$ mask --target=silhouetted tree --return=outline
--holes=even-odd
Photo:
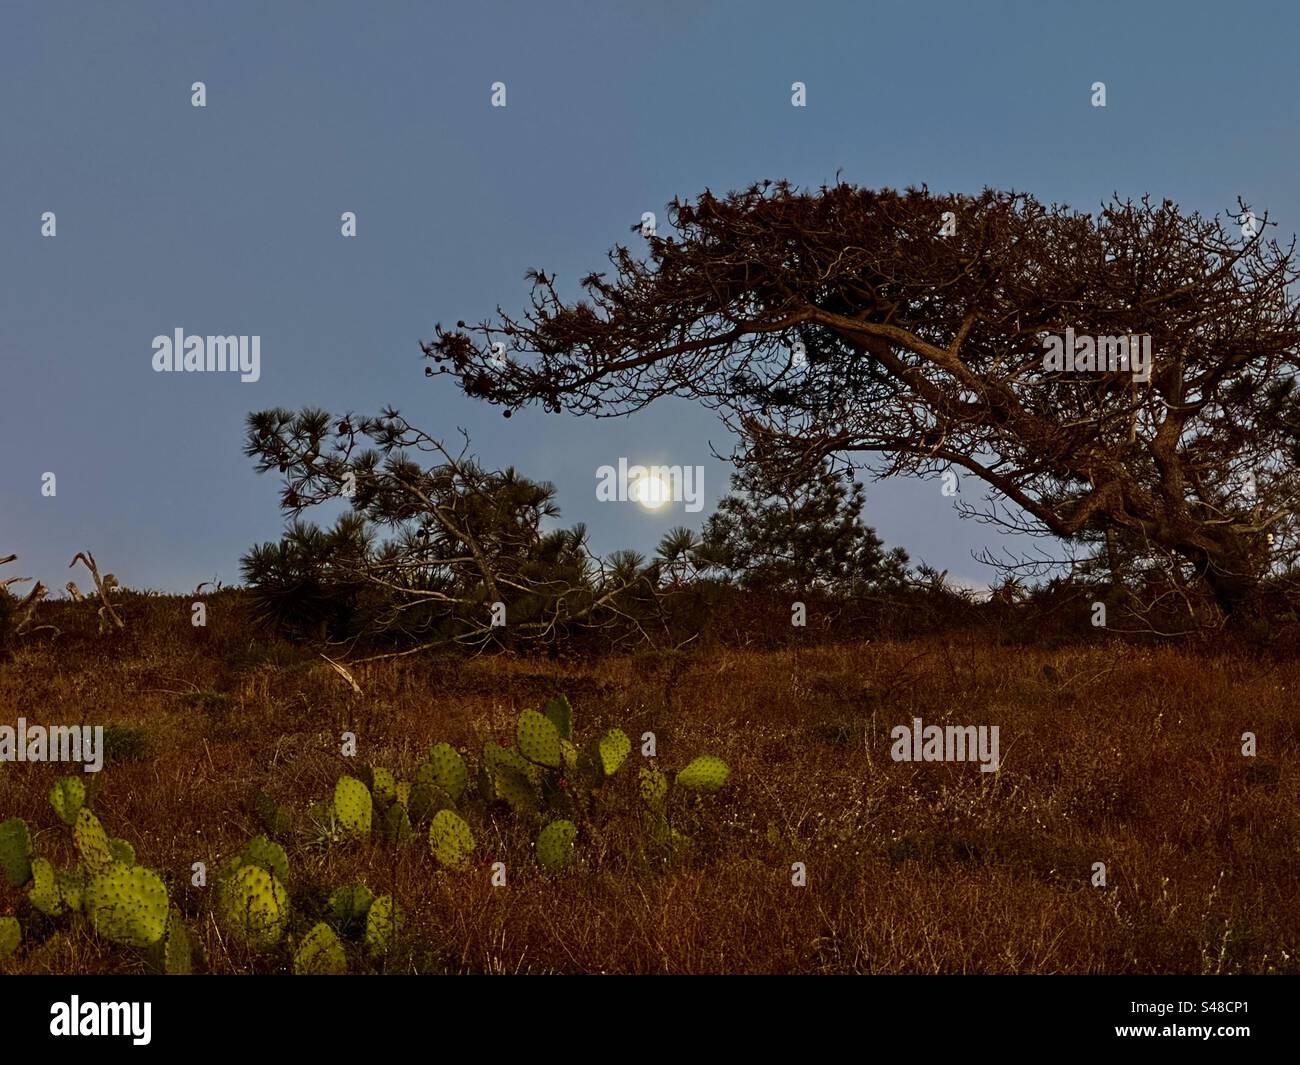
[[[245,450],[260,472],[278,471],[284,479],[280,505],[291,522],[283,541],[254,548],[242,561],[244,577],[253,587],[255,605],[262,618],[305,631],[316,625],[335,635],[382,634],[424,644],[456,642],[480,646],[496,640],[555,641],[569,626],[598,627],[641,623],[622,614],[622,596],[642,597],[655,588],[641,573],[624,574],[589,554],[585,527],[543,531],[542,522],[559,517],[553,485],[530,481],[512,470],[486,471],[462,449],[456,453],[388,408],[377,417],[334,417],[322,411],[273,409],[249,415]],[[299,520],[305,509],[333,502],[348,504],[349,510],[329,532]],[[505,627],[493,627],[493,605],[505,605]]]
[[[872,464],[882,474],[931,474],[953,467],[982,479],[991,492],[981,517],[1014,529],[1093,545],[1113,528],[1136,553],[1170,562],[1207,584],[1224,613],[1250,599],[1263,576],[1297,561],[1296,469],[1300,456],[1300,398],[1293,379],[1299,336],[1294,249],[1264,238],[1268,219],[1208,219],[1167,202],[1114,200],[1094,217],[1012,192],[987,191],[976,197],[830,186],[811,193],[766,181],[745,191],[670,204],[670,227],[647,239],[644,257],[619,246],[610,255],[614,275],[592,273],[581,280],[586,298],[563,300],[552,277],[534,271],[531,306],[525,313],[438,332],[424,352],[459,379],[466,393],[515,409],[538,402],[547,410],[609,415],[634,411],[665,395],[689,396],[718,407],[749,443],[809,471],[830,455]],[[1089,337],[1150,334],[1154,358],[1148,384],[1123,371],[1091,373],[1044,370],[1044,338],[1070,328]]]
[[[708,519],[695,557],[710,567],[727,575],[747,589],[799,592],[818,590],[833,594],[848,595],[899,589],[907,582],[907,555],[901,548],[885,552],[877,534],[860,519],[865,500],[863,487],[826,462],[810,477],[795,475],[767,463],[749,462],[731,476],[733,492],[720,501],[717,511]]]

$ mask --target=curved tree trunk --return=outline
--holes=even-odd
[[[1221,611],[1229,618],[1244,612],[1244,608],[1256,597],[1260,587],[1261,570],[1257,561],[1251,558],[1244,544],[1235,536],[1226,536],[1220,550],[1213,552],[1203,552],[1198,562],[1198,569]]]

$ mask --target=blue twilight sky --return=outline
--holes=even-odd
[[[1294,234],[1300,201],[1300,104],[1294,78],[1300,11],[1293,3],[708,3],[90,3],[5,2],[0,8],[0,555],[18,552],[22,571],[61,588],[73,553],[88,548],[127,585],[187,592],[204,579],[236,580],[240,553],[280,532],[275,479],[256,476],[241,450],[244,414],[273,404],[372,411],[387,403],[441,435],[464,426],[483,460],[556,482],[565,522],[588,521],[596,549],[651,548],[671,524],[698,526],[726,487],[727,468],[710,457],[732,443],[713,416],[682,402],[661,404],[631,419],[598,421],[528,412],[512,419],[463,397],[448,378],[426,380],[417,343],[442,323],[522,306],[525,269],[540,266],[571,287],[645,212],[708,187],[721,192],[770,176],[813,186],[842,175],[857,184],[974,192],[989,184],[1092,210],[1108,195],[1151,193],[1209,213],[1232,208],[1238,193]],[[987,527],[959,520],[936,482],[868,483],[866,519],[889,542],[975,583],[988,577],[970,551],[994,540]],[[595,501],[595,467],[618,460],[706,465],[706,510],[698,515]],[[191,333],[261,335],[261,379],[151,371],[152,338],[180,327]],[[340,236],[341,212],[357,212],[358,238]],[[492,82],[506,82],[508,107],[490,107]],[[793,81],[807,83],[808,107],[790,106]],[[207,108],[191,107],[191,83],[206,82]],[[1090,106],[1091,84],[1105,81],[1108,107]],[[56,212],[57,237],[40,236],[44,211]],[[42,473],[57,474],[57,496],[41,496]]]

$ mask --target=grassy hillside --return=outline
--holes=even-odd
[[[1300,665],[1108,643],[1060,650],[1003,646],[981,635],[760,652],[714,649],[581,660],[406,657],[354,667],[359,695],[313,650],[251,633],[237,592],[209,597],[207,628],[192,628],[188,598],[131,598],[125,633],[99,637],[88,605],[48,608],[65,633],[54,641],[27,640],[0,669],[0,721],[105,724],[109,760],[95,781],[94,810],[166,883],[212,973],[288,971],[289,946],[253,956],[224,933],[212,913],[212,888],[191,887],[191,863],[217,864],[264,830],[252,798],[260,789],[294,812],[286,832],[295,937],[320,919],[331,889],[357,881],[395,897],[407,916],[400,948],[381,964],[348,946],[350,969],[362,972],[1300,972],[1300,798],[1296,770]],[[541,872],[531,850],[535,828],[477,802],[464,810],[478,840],[469,872],[438,868],[422,831],[400,848],[379,841],[319,843],[304,811],[367,762],[409,777],[434,742],[448,740],[475,769],[484,742],[511,743],[517,713],[565,692],[585,737],[617,724],[635,741],[628,771],[610,781],[603,822],[580,831],[574,866],[556,876]],[[733,770],[727,788],[682,807],[691,845],[669,859],[647,844],[636,785],[640,736],[655,733],[659,766],[675,770],[703,750],[723,757]],[[26,943],[0,970],[11,972],[123,972],[143,969],[139,953],[107,943],[77,918],[52,922],[33,911],[22,890],[0,886],[0,913],[20,916]],[[987,774],[971,763],[895,763],[890,756],[890,728],[919,716],[929,723],[1000,725],[1002,768]],[[77,860],[67,829],[55,818],[46,796],[66,766],[0,765],[0,817],[21,816],[32,826],[36,850],[62,866]],[[1242,757],[1241,734],[1255,732],[1260,755]],[[340,755],[342,733],[357,735],[357,757]],[[1092,887],[1093,862],[1106,863],[1107,887]],[[806,864],[807,887],[791,886],[793,862]],[[505,862],[506,887],[491,886],[489,868]]]

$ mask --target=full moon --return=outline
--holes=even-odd
[[[669,501],[671,497],[670,487],[662,477],[652,474],[648,474],[638,478],[629,485],[628,492],[628,497],[649,510],[657,510]]]

